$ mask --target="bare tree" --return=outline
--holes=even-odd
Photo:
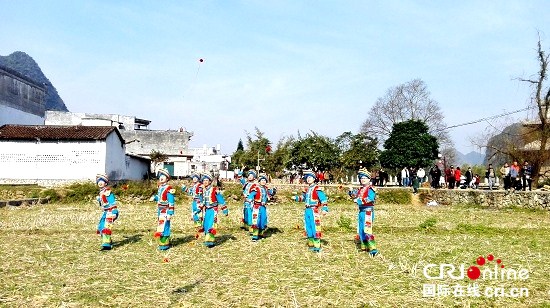
[[[539,32],[539,37],[537,47],[537,59],[539,63],[539,72],[530,79],[517,78],[524,82],[530,83],[534,90],[531,99],[531,103],[537,110],[537,122],[526,126],[534,127],[533,133],[526,135],[526,145],[522,151],[525,157],[526,155],[532,163],[533,168],[534,182],[537,183],[539,173],[543,165],[550,158],[550,154],[548,150],[548,140],[550,137],[550,125],[549,121],[550,103],[550,86],[546,83],[548,75],[548,67],[549,55],[543,50]]]
[[[415,79],[404,84],[388,89],[385,96],[378,98],[375,104],[368,112],[368,117],[363,123],[361,127],[361,132],[366,133],[370,136],[378,138],[381,143],[388,138],[392,130],[393,124],[411,120],[419,120],[423,121],[428,125],[430,134],[435,135],[441,148],[453,148],[454,146],[448,133],[445,129],[444,117],[438,102],[431,98],[425,82],[420,79]]]
[[[550,137],[549,109],[550,111],[550,87],[545,83],[547,79],[549,57],[542,48],[541,40],[539,35],[537,54],[537,59],[539,63],[539,72],[530,78],[516,78],[516,80],[529,83],[533,88],[532,96],[528,107],[519,111],[531,109],[536,111],[536,117],[520,122],[514,122],[509,119],[505,120],[504,123],[494,125],[488,122],[492,126],[487,128],[487,133],[471,142],[479,146],[486,148],[486,162],[490,162],[501,164],[505,162],[526,160],[530,162],[532,166],[533,183],[537,183],[541,170],[545,163],[549,161],[550,155],[550,151],[548,151],[548,140]],[[505,127],[502,131],[499,127]]]

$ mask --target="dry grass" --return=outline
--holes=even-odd
[[[373,259],[357,251],[353,241],[355,225],[355,208],[351,203],[331,204],[331,213],[323,220],[325,239],[322,253],[316,254],[307,251],[302,232],[302,205],[285,201],[269,207],[271,236],[254,244],[239,226],[240,204],[230,203],[230,216],[221,218],[217,247],[209,250],[193,237],[193,229],[188,218],[188,206],[179,202],[173,222],[173,248],[168,252],[158,252],[152,236],[156,224],[154,204],[120,204],[121,215],[114,228],[114,251],[99,252],[99,237],[94,233],[100,212],[96,205],[58,204],[0,209],[0,229],[1,272],[0,305],[12,307],[80,307],[84,306],[195,307],[333,307],[490,306],[541,306],[550,304],[548,269],[550,265],[550,212],[514,210],[493,210],[478,208],[377,205],[375,231],[381,255]],[[448,297],[430,298],[422,297],[422,285],[429,282],[421,272],[425,264],[433,263],[473,264],[477,257],[490,253],[500,258],[510,267],[527,267],[530,275],[528,280],[498,282],[507,287],[518,286],[529,288],[529,298]],[[450,279],[436,283],[455,284]],[[345,222],[351,220],[351,231]]]

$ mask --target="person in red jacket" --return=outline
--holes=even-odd
[[[457,167],[454,173],[455,180],[456,186],[456,188],[460,188],[461,178],[461,172],[460,167],[457,166]]]

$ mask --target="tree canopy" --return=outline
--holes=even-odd
[[[394,124],[389,137],[384,143],[385,150],[380,154],[380,162],[382,166],[396,169],[408,166],[425,167],[430,166],[438,156],[438,145],[437,138],[429,133],[429,128],[423,121],[417,120],[409,120],[404,122]]]
[[[313,132],[304,138],[300,138],[294,141],[291,149],[290,150],[290,161],[294,166],[312,169],[332,169],[338,166],[339,149],[331,139],[317,134]]]
[[[358,166],[358,162],[361,161],[364,166],[370,169],[377,164],[379,155],[378,146],[378,139],[369,137],[365,133],[353,134],[350,132],[345,132],[336,138],[335,142],[339,149],[341,154],[340,158],[340,162],[343,168],[349,170],[356,170]]]

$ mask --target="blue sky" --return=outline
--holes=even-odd
[[[545,51],[550,52],[550,1],[189,1],[31,1],[0,0],[0,55],[6,56],[15,51],[23,51],[32,56],[57,89],[70,111],[132,115],[151,120],[151,129],[175,129],[182,127],[194,132],[191,147],[221,144],[223,153],[233,153],[240,139],[257,127],[275,144],[281,137],[313,131],[334,138],[347,130],[357,133],[374,101],[385,94],[388,88],[419,78],[426,83],[433,99],[438,100],[449,126],[527,107],[531,90],[528,85],[512,78],[529,77],[537,72],[536,46],[539,30]],[[464,153],[478,149],[469,142],[490,124],[482,123],[450,130],[457,149]]]

